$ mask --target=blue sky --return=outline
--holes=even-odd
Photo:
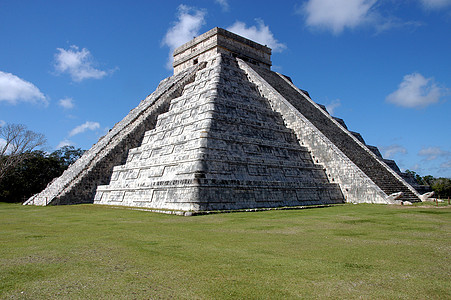
[[[46,151],[52,151],[63,144],[88,149],[109,129],[149,94],[153,92],[160,81],[171,75],[169,56],[175,47],[214,27],[229,29],[272,48],[273,70],[289,76],[298,87],[307,90],[314,101],[326,105],[333,115],[344,119],[349,129],[361,133],[367,144],[378,146],[385,157],[395,159],[401,168],[413,170],[422,175],[451,177],[451,0],[345,0],[243,1],[224,0],[218,1],[32,1],[0,0],[0,123],[23,123],[31,130],[45,134],[48,141]]]

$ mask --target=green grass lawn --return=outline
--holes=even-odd
[[[109,299],[113,298],[136,299],[289,299],[297,298],[432,299],[451,299],[451,207],[440,207],[368,205],[348,205],[313,209],[220,214],[185,217],[91,205],[40,207],[0,204],[0,299]]]

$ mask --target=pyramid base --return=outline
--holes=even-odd
[[[334,204],[311,205],[299,206],[290,206],[274,207],[252,208],[243,209],[227,210],[216,210],[194,211],[170,210],[163,209],[147,208],[128,207],[124,206],[118,206],[108,205],[109,207],[119,209],[125,209],[141,211],[159,213],[174,215],[185,216],[192,216],[214,214],[226,213],[249,212],[258,212],[276,210],[297,210],[306,209],[323,208],[335,206],[340,205],[344,205],[344,203],[336,203]],[[103,205],[102,203],[98,205]]]
[[[100,204],[141,208],[161,209],[197,212],[201,211],[232,210],[302,206],[315,205],[323,205],[344,203],[344,199],[338,185],[325,183],[321,184],[315,183],[310,184],[295,182],[281,182],[230,180],[198,179],[188,179],[184,180],[162,181],[152,182],[152,186],[128,188],[126,187],[112,190],[109,186],[99,186],[93,204]]]

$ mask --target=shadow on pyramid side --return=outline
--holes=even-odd
[[[295,87],[287,77],[271,71],[270,49],[220,28],[215,28],[174,50],[174,76],[162,81],[155,92],[145,99],[96,144],[40,193],[33,196],[25,203],[38,205],[91,203],[183,211],[205,211],[335,204],[347,202],[362,203],[394,203],[398,201],[419,201],[419,193],[406,181],[394,162],[383,159],[376,147],[367,146],[359,134],[348,131],[343,121],[330,116],[325,109],[312,101],[306,92]]]

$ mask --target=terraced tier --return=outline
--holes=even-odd
[[[259,94],[255,86],[247,80],[245,73],[238,66],[235,58],[222,54],[211,58],[205,69],[199,70],[194,81],[186,86],[182,95],[172,100],[169,110],[159,116],[156,127],[146,133],[141,146],[131,150],[125,165],[115,167],[109,185],[98,186],[95,203],[186,210],[215,210],[339,203],[345,201],[337,184],[330,183],[321,165],[315,164],[307,149],[299,144],[293,132],[285,126],[281,115],[273,110],[267,100]]]

